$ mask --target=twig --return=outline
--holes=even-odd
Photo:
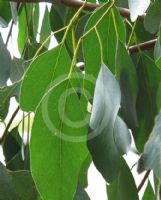
[[[5,45],[7,46],[9,41],[10,37],[11,36],[14,23],[14,20],[12,20],[11,24],[7,37]],[[17,10],[19,10],[20,3],[18,3],[17,6]]]
[[[150,170],[148,170],[142,180],[137,189],[138,193],[140,191],[145,183],[145,182],[147,179],[150,173]]]
[[[157,39],[152,39],[154,40],[150,40],[146,42],[138,44],[139,45],[134,45],[129,47],[129,51],[131,54],[136,53],[140,51],[147,50],[151,50],[153,47],[154,49],[154,47],[156,43]]]
[[[19,109],[19,105],[13,113],[5,129],[1,138],[0,139],[0,143],[1,145],[7,135],[8,133],[8,131],[12,123],[20,108]]]
[[[84,3],[83,1],[75,0],[8,0],[10,1],[19,2],[30,3],[34,3],[45,2],[55,4],[61,4],[65,5],[69,7],[76,8],[81,8]],[[86,3],[84,7],[84,10],[92,11],[101,6],[98,4],[90,3]],[[118,9],[122,17],[130,17],[130,13],[128,9],[124,8],[122,8],[118,7]],[[138,16],[138,19],[143,20],[145,16],[145,14],[141,16]]]

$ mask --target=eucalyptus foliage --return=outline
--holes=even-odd
[[[40,1],[14,0],[0,0],[0,24],[1,30],[8,27],[9,31],[6,41],[0,34],[0,122],[5,124],[5,130],[0,140],[5,158],[5,165],[0,162],[0,200],[90,200],[91,197],[87,194],[86,189],[88,185],[88,170],[92,162],[105,180],[108,200],[147,200],[152,199],[161,200],[160,186],[161,182],[161,91],[161,4],[160,0],[120,0],[116,1],[110,0],[89,0],[85,1],[61,0],[49,0],[40,7]],[[138,160],[134,167],[138,174],[145,172],[145,176],[137,188],[135,178],[124,155],[137,154]],[[8,49],[14,34],[13,27],[18,26],[17,44],[21,57],[12,54]],[[13,96],[19,105],[6,124],[6,119],[9,112],[10,101]],[[15,118],[20,109],[23,113],[23,118],[16,122]],[[150,171],[154,175],[153,180],[147,181]],[[145,184],[143,195],[139,198],[139,192]],[[50,45],[51,37],[55,39],[54,47]],[[40,18],[44,6],[44,14],[41,22]],[[35,116],[31,124],[31,112]]]

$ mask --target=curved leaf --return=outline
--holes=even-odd
[[[119,175],[117,179],[108,186],[107,187],[108,199],[111,200],[139,200],[139,199],[138,195],[137,190],[133,176],[128,166],[124,160],[122,158],[121,160],[121,165]]]
[[[42,100],[37,109],[33,125],[31,136],[31,143],[30,147],[31,153],[31,162],[32,174],[38,188],[44,200],[69,200],[73,199],[77,186],[79,175],[80,170],[83,162],[86,158],[88,154],[86,146],[86,138],[87,130],[84,113],[79,101],[80,101],[78,96],[75,91],[71,86],[70,81],[67,79],[51,89]]]
[[[130,148],[131,144],[131,136],[127,126],[123,120],[118,116],[117,116],[114,127],[114,138],[118,149],[121,153],[122,154],[127,154]]]
[[[25,75],[21,88],[20,102],[21,108],[25,110],[26,111],[33,111],[37,108],[36,107],[47,90],[54,79],[59,78],[60,78],[61,81],[62,75],[66,77],[70,69],[70,59],[68,55],[64,46],[64,45],[60,44],[60,45],[53,49],[44,53],[36,58],[31,64]],[[30,90],[27,89],[30,88]]]
[[[94,95],[92,111],[90,122],[90,128],[94,138],[88,141],[88,147],[91,154],[94,162],[97,168],[101,173],[108,183],[114,180],[118,174],[119,170],[119,154],[116,146],[114,141],[113,134],[114,123],[120,106],[120,102],[121,98],[120,89],[118,84],[111,72],[109,71],[105,65],[102,65],[99,75],[97,79]]]

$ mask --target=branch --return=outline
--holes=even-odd
[[[62,4],[69,7],[76,8],[80,8],[84,3],[83,1],[77,0],[8,0],[11,1],[17,2],[32,3],[38,3],[43,2],[55,4]],[[84,10],[92,11],[101,6],[98,4],[90,3],[86,3],[84,7]],[[118,9],[122,17],[126,17],[124,18],[130,17],[130,13],[128,9],[122,8],[119,7]],[[145,14],[141,16],[138,16],[138,19],[143,20],[144,20]]]
[[[148,170],[142,180],[140,184],[137,189],[138,191],[139,192],[142,188],[145,183],[145,182],[147,179],[150,173],[150,170]]]
[[[156,43],[157,39],[152,39],[154,40],[150,40],[146,42],[136,45],[131,46],[129,47],[129,51],[131,54],[139,52],[139,51],[150,50],[153,48],[154,48],[154,47]]]
[[[19,106],[18,106],[12,115],[5,129],[1,138],[0,139],[0,145],[2,143],[7,135],[9,129],[13,121],[19,110]]]

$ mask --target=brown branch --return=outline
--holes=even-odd
[[[0,139],[0,144],[2,144],[2,143],[6,137],[8,133],[8,131],[13,121],[19,110],[19,106],[18,106],[12,115],[5,129],[1,138]]]
[[[83,6],[84,2],[83,1],[75,0],[8,0],[11,1],[17,2],[34,3],[45,2],[55,4],[62,4],[69,7],[76,8],[81,8],[79,7]],[[101,6],[98,4],[90,3],[86,3],[84,7],[84,10],[92,11]],[[128,9],[122,8],[118,8],[119,11],[122,17],[126,17],[124,18],[130,17],[130,13]],[[145,16],[146,15],[141,15],[143,16],[138,16],[138,19],[143,20]]]
[[[139,51],[150,50],[153,48],[154,48],[154,47],[156,43],[157,39],[154,39],[143,43],[137,44],[139,45],[134,45],[129,47],[129,51],[131,54],[139,52]]]
[[[145,183],[145,182],[147,179],[150,173],[150,170],[148,170],[142,180],[137,189],[138,193],[140,191]]]

